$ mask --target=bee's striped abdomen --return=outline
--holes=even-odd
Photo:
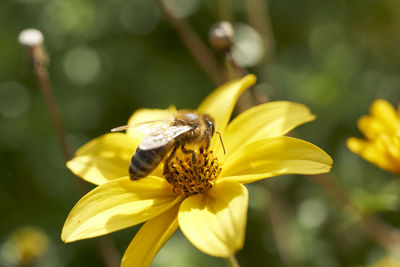
[[[160,147],[155,149],[145,150],[138,148],[133,155],[129,167],[129,172],[131,180],[136,180],[144,177],[151,173],[160,163],[166,154],[169,150],[169,146]]]

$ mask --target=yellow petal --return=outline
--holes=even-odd
[[[94,139],[80,148],[76,153],[74,158],[67,162],[67,167],[76,175],[93,184],[99,185],[114,179],[128,175],[128,169],[131,157],[138,144],[137,140],[121,133],[110,133]]]
[[[389,129],[394,133],[398,132],[400,129],[400,120],[393,106],[387,101],[383,99],[378,99],[372,104],[370,112],[371,115],[379,120]]]
[[[390,256],[386,256],[386,257],[380,259],[372,265],[368,265],[368,266],[373,267],[400,267],[400,261],[399,259],[394,257],[392,259]]]
[[[171,106],[167,109],[140,109],[134,112],[134,113],[130,118],[128,122],[128,125],[133,125],[139,123],[165,119],[171,118],[176,113],[176,109],[175,106]],[[143,136],[137,131],[133,128],[129,128],[131,129],[127,129],[126,133],[131,136],[135,138],[139,138]]]
[[[146,222],[137,233],[125,252],[122,260],[121,267],[144,267],[149,266],[157,253],[177,229],[178,227],[178,221],[177,217],[179,205],[176,206],[156,217]]]
[[[368,116],[362,116],[358,121],[358,127],[362,133],[363,133],[366,138],[371,139],[379,138],[382,134],[391,134],[392,130],[392,129],[388,128],[385,123],[382,123],[382,121],[374,117]]]
[[[218,179],[222,181],[231,180],[243,183],[250,183],[261,179],[284,174],[316,174],[328,172],[332,164],[332,160],[328,154],[316,146],[308,142],[298,139],[284,136],[282,137],[275,137],[259,140],[241,147],[232,154],[228,156],[222,167],[222,170]]]
[[[62,233],[62,241],[69,242],[102,235],[135,225],[152,218],[166,211],[176,204],[182,198],[172,193],[172,187],[163,179],[155,177],[147,177],[136,181],[132,181],[127,177],[110,181],[97,187],[84,196],[75,206],[71,211],[65,223]]]
[[[222,132],[225,128],[230,118],[237,100],[243,91],[253,85],[256,81],[255,75],[250,74],[241,79],[228,82],[218,88],[207,97],[200,105],[198,109],[199,113],[206,113],[211,115],[215,120],[216,130]]]
[[[263,138],[280,136],[284,135],[291,130],[299,125],[313,120],[315,117],[305,105],[284,101],[275,101],[256,106],[238,115],[228,126],[224,133],[223,140],[228,154],[231,152],[236,151],[239,147]]]
[[[372,163],[385,170],[395,173],[400,174],[400,167],[399,160],[392,157],[386,147],[383,141],[378,139],[373,142],[368,142],[368,141],[356,138],[349,138],[347,141],[347,145],[350,150],[355,153],[358,154],[366,160]]]
[[[247,215],[248,197],[248,192],[245,186],[238,183],[230,182],[220,183],[205,194],[199,194],[188,197],[182,203],[179,210],[178,219],[181,230],[191,243],[201,251],[207,254],[218,257],[228,257],[243,247]]]

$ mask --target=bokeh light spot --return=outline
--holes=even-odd
[[[156,4],[152,1],[137,0],[135,1],[126,2],[121,6],[119,18],[122,25],[125,29],[134,34],[140,35],[144,35],[150,33],[156,26],[160,18],[160,13]]]
[[[256,65],[262,60],[265,53],[265,46],[262,39],[258,33],[253,28],[246,24],[242,23],[234,24],[235,37],[234,38],[233,56],[237,63],[239,65],[243,67],[251,67]]]
[[[176,17],[181,18],[183,18],[191,15],[195,13],[198,9],[200,5],[201,1],[199,0],[166,0],[165,3],[170,12]]]
[[[87,32],[94,23],[95,19],[95,13],[92,5],[89,4],[88,1],[74,0],[70,0],[68,1],[48,1],[43,10],[42,16],[41,18],[43,27],[46,28],[46,31],[58,34],[67,33],[78,33]]]
[[[71,81],[79,85],[84,85],[94,81],[97,77],[101,69],[101,63],[100,58],[98,54],[94,49],[87,47],[82,46],[80,47],[76,47],[72,49],[65,55],[63,63],[64,69],[66,74]]]
[[[325,23],[323,24],[316,24],[312,29],[310,33],[309,39],[310,49],[311,47],[311,52],[316,53],[320,55],[324,55],[331,46],[340,41],[344,38],[343,29],[338,24],[332,23]]]
[[[314,199],[308,199],[301,203],[299,207],[298,214],[298,218],[300,223],[304,226],[308,228],[315,228],[320,226],[326,219],[328,214],[327,215],[327,210],[324,206],[321,201]]]

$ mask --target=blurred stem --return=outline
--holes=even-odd
[[[272,227],[271,228],[280,257],[284,266],[295,266],[296,260],[295,254],[293,248],[290,244],[289,223],[289,215],[282,199],[265,185],[265,189],[269,192],[274,204],[270,206],[267,212]],[[273,54],[274,48],[274,39],[270,25],[268,13],[261,0],[246,0],[246,3],[249,16],[249,23],[255,30],[259,32],[266,46],[266,55],[268,59]],[[240,113],[255,105],[269,101],[267,96],[261,96],[257,94],[253,86],[241,95],[237,102],[237,107]],[[245,76],[248,72],[245,68],[241,67],[236,61],[232,54],[232,48],[224,53],[224,60],[228,75],[229,80],[236,79]],[[230,0],[228,0],[219,0],[219,17],[221,21],[225,20],[232,21],[233,16],[231,6],[227,7],[222,5]]]
[[[44,98],[46,106],[55,130],[65,161],[72,159],[72,154],[70,146],[68,142],[66,134],[62,123],[59,111],[56,103],[51,85],[49,78],[47,69],[48,59],[47,55],[42,45],[36,45],[38,46],[28,47],[28,50],[31,62],[32,62],[34,71],[38,81],[40,89]],[[81,194],[85,194],[87,190],[79,179],[75,181],[78,190]]]
[[[226,259],[227,261],[229,266],[232,267],[240,267],[240,266],[234,254],[232,254],[227,258]]]
[[[268,10],[268,0],[245,0],[246,7],[248,16],[248,21],[250,26],[256,30],[260,35],[264,42],[265,46],[264,45],[265,51],[265,58],[264,65],[268,64],[275,52],[275,40],[273,32],[272,27],[270,16]]]
[[[260,35],[263,41],[265,51],[264,58],[255,68],[256,72],[261,76],[265,75],[272,60],[275,53],[276,44],[268,6],[268,0],[244,0],[246,6],[247,12],[248,21],[249,25],[257,31]],[[260,93],[252,89],[252,95],[257,104],[264,103],[269,101],[268,96]]]
[[[348,207],[356,216],[357,222],[362,230],[365,232],[377,242],[388,250],[393,250],[400,251],[400,232],[394,228],[388,225],[382,221],[372,214],[366,213],[359,208],[352,201],[349,195],[346,191],[332,176],[333,175],[325,174],[324,175],[308,176],[311,181],[319,186],[323,189],[334,199],[344,207]]]
[[[67,161],[71,159],[72,155],[70,147],[67,141],[66,135],[60,118],[60,114],[58,109],[54,98],[53,91],[50,84],[47,71],[47,62],[48,60],[45,52],[42,46],[34,46],[31,50],[32,61],[36,77],[37,77],[40,86],[39,86],[44,97],[47,109],[54,126],[65,160]]]
[[[63,125],[60,118],[60,114],[56,103],[49,78],[47,69],[48,57],[42,45],[37,45],[35,46],[27,47],[31,62],[32,62],[35,74],[38,80],[39,86],[45,100],[48,112],[52,121],[61,147],[66,161],[70,160],[72,157],[71,149],[66,137]],[[109,267],[119,267],[119,256],[116,248],[109,238],[103,238],[98,239],[97,244],[105,265]],[[85,194],[87,191],[83,184],[77,178],[77,189],[81,194]]]
[[[282,261],[282,266],[297,266],[298,264],[295,252],[292,241],[290,230],[290,224],[291,218],[287,202],[281,196],[281,194],[275,192],[277,188],[269,188],[274,186],[268,183],[263,183],[264,188],[270,196],[270,205],[267,205],[266,213],[271,224],[271,230],[274,237],[277,248],[280,258]]]
[[[229,79],[231,80],[240,78],[244,76],[248,73],[247,70],[246,70],[238,65],[235,60],[233,56],[232,51],[229,51],[224,54],[224,56],[225,62],[228,73]]]
[[[171,25],[175,30],[186,47],[206,73],[211,77],[216,84],[221,84],[226,81],[226,78],[222,68],[214,57],[211,51],[206,45],[200,38],[196,32],[192,29],[185,19],[176,17],[169,9],[163,0],[157,0],[160,8]]]
[[[227,21],[232,22],[233,20],[233,14],[232,9],[231,0],[219,0],[217,1],[217,5],[218,19],[221,21]]]
[[[224,56],[225,64],[228,74],[229,80],[232,80],[240,78],[244,76],[248,73],[247,70],[238,65],[233,56],[231,50],[224,53]],[[259,104],[255,97],[254,88],[255,87],[250,87],[249,89],[242,93],[242,94],[239,98],[236,105],[239,112],[240,113],[257,104]]]
[[[120,255],[113,241],[110,237],[99,237],[97,241],[97,245],[101,254],[101,256],[103,259],[103,261],[107,267],[116,267],[120,266]]]

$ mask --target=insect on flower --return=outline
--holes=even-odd
[[[230,120],[235,103],[242,92],[254,84],[256,79],[254,75],[248,75],[241,79],[232,81],[220,86],[201,103],[196,111],[188,110],[176,111],[175,106],[165,110],[142,109],[135,112],[125,126],[119,127],[113,131],[126,130],[126,133],[109,133],[90,141],[79,149],[67,165],[74,173],[98,186],[80,200],[71,211],[65,223],[61,238],[65,243],[107,234],[145,222],[128,247],[121,262],[122,267],[150,266],[155,255],[179,227],[192,244],[201,251],[211,256],[229,258],[244,246],[248,201],[248,192],[245,184],[283,174],[312,174],[329,172],[333,161],[324,151],[308,142],[284,135],[292,129],[315,118],[308,108],[301,104],[284,101],[269,102],[249,109]],[[132,166],[134,183],[127,174],[128,165],[141,166],[141,174]],[[214,133],[222,132],[227,150],[220,146]],[[143,176],[147,173],[146,178],[140,179],[137,174]],[[163,169],[154,166],[163,164]]]
[[[189,145],[195,144],[207,150],[210,144],[210,141],[215,132],[215,123],[213,118],[207,114],[199,114],[191,110],[183,110],[176,113],[175,116],[169,119],[151,121],[130,125],[121,126],[110,130],[113,132],[125,130],[129,128],[134,128],[146,134],[145,138],[141,142],[132,157],[129,167],[129,172],[131,180],[137,180],[146,176],[152,172],[161,162],[165,158],[164,173],[168,173],[169,163],[173,158],[178,148],[185,154],[191,154],[194,175],[198,175],[196,165],[197,156],[196,151],[187,147]],[[223,146],[221,135],[220,139]],[[166,157],[169,152],[169,156]]]

